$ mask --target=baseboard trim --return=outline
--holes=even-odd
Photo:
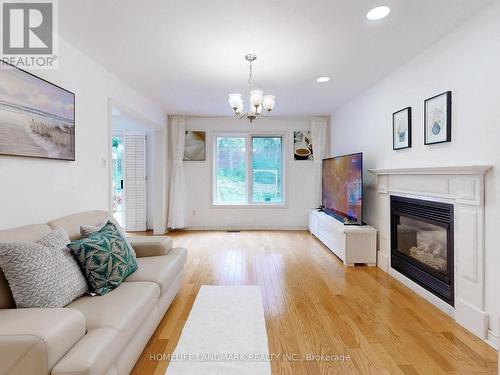
[[[377,266],[383,270],[384,272],[388,272],[389,265],[388,262],[388,256],[384,253],[380,251],[377,251]]]
[[[261,230],[265,231],[270,230],[299,231],[303,231],[308,230],[308,226],[262,226],[260,225],[250,226],[245,226],[189,226],[183,229],[189,231],[207,230],[208,231],[218,231],[239,230],[243,230],[252,231]]]
[[[492,329],[488,329],[487,334],[487,336],[485,342],[495,349],[498,350],[499,348],[499,335],[491,330]]]
[[[446,314],[455,319],[456,310],[445,302],[440,299],[436,296],[425,289],[399,272],[390,267],[389,274],[404,285],[426,300],[433,305]]]
[[[485,342],[494,348],[498,350],[499,339],[498,335],[487,328],[488,324],[488,314],[477,309],[458,298],[455,299],[455,308],[449,305],[422,287],[394,269],[390,268],[388,273],[404,285],[412,290],[430,303],[455,320],[459,324]]]
[[[455,300],[456,315],[455,317],[456,321],[470,331],[483,340],[487,340],[488,322],[488,314],[458,297],[456,297]]]

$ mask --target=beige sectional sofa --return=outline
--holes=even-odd
[[[63,308],[49,309],[16,309],[7,281],[0,270],[0,374],[48,374],[59,375],[108,374],[128,374],[131,370],[180,288],[186,256],[186,249],[172,247],[172,241],[168,236],[156,237],[133,237],[129,239],[137,255],[138,269],[113,291],[103,296],[83,296]],[[83,224],[97,225],[110,215],[104,211],[91,211],[58,219],[45,224],[38,224],[0,231],[0,241],[36,241],[58,226],[64,228],[72,240],[80,238],[79,227]]]

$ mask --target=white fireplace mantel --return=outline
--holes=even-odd
[[[488,315],[485,310],[484,239],[484,217],[485,175],[493,166],[479,165],[481,166],[465,166],[394,169],[373,169],[369,171],[377,176],[377,190],[382,200],[381,222],[383,227],[379,228],[380,238],[377,265],[445,312],[454,317],[456,321],[481,338],[486,340],[488,327]],[[390,195],[394,195],[446,202],[454,205],[454,277],[455,304],[454,308],[444,302],[408,278],[391,268],[390,261]]]
[[[439,167],[415,168],[384,169],[369,169],[370,172],[376,175],[445,175],[476,175],[478,174],[483,175],[492,168],[492,166],[486,165],[478,165],[476,166],[461,166]]]

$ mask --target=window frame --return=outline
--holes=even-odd
[[[241,131],[231,132],[218,132],[210,134],[210,139],[212,144],[210,148],[211,152],[211,166],[212,170],[211,177],[211,208],[287,208],[287,195],[288,190],[287,185],[288,165],[286,156],[288,151],[288,138],[284,132],[273,132],[257,131],[253,132]],[[246,194],[246,203],[216,203],[217,183],[217,138],[224,137],[245,138],[246,168],[245,182]],[[281,138],[282,166],[281,181],[282,193],[282,202],[274,202],[270,203],[262,202],[252,202],[253,192],[253,146],[252,141],[253,137],[277,137]]]

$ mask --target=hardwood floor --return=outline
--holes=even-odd
[[[164,374],[169,363],[150,359],[150,354],[172,353],[199,289],[201,285],[237,285],[256,284],[260,286],[263,298],[270,353],[280,353],[289,357],[271,361],[272,374],[497,374],[497,352],[468,332],[443,313],[379,269],[365,267],[345,268],[331,252],[306,231],[250,231],[238,233],[216,232],[171,232],[175,246],[187,247],[188,251],[185,280],[179,293],[134,368],[133,374]],[[345,356],[344,360],[318,360],[322,356],[334,355]]]

